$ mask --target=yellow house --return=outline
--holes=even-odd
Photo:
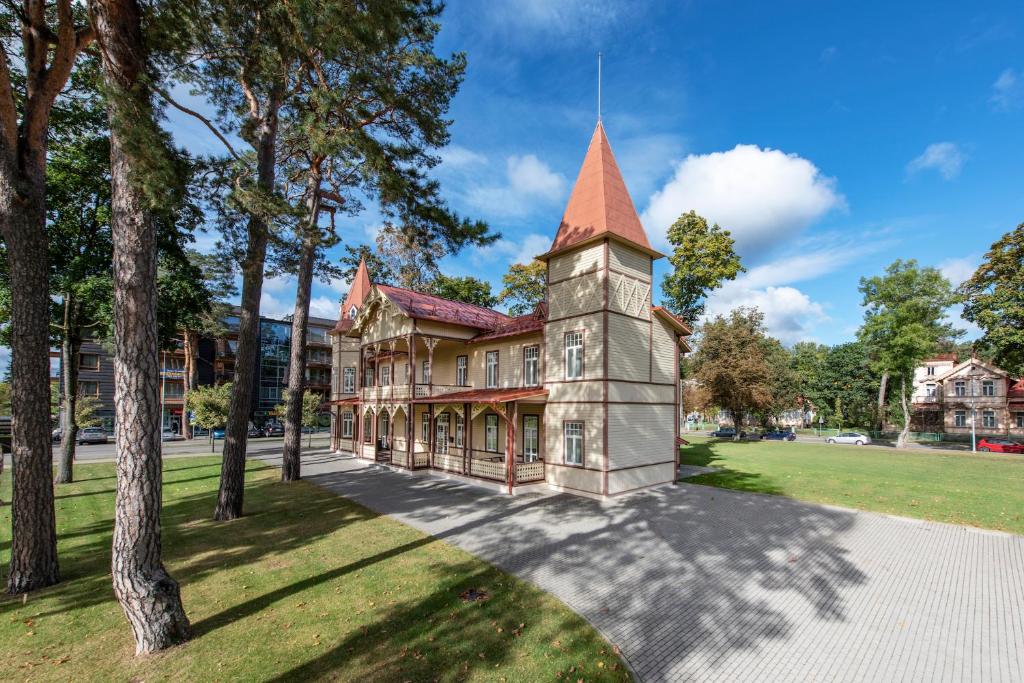
[[[598,124],[550,251],[538,257],[547,265],[547,298],[530,314],[521,317],[394,287],[372,284],[362,263],[334,329],[333,448],[409,470],[425,470],[496,485],[510,492],[537,485],[580,495],[606,497],[674,481],[677,465],[680,394],[678,362],[691,330],[671,314],[651,304],[653,261],[663,256],[651,248],[613,156],[603,128]]]

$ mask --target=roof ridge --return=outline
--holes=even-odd
[[[419,291],[407,288],[381,284],[377,287],[402,292],[408,292],[420,296],[428,297],[442,301],[475,308],[481,311],[503,316],[512,320],[512,317],[506,314],[496,310],[476,304],[450,299],[429,293]]]

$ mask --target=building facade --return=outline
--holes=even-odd
[[[915,372],[912,402],[914,411],[912,427],[915,431],[942,433],[966,438],[973,432],[980,436],[993,436],[1024,437],[1024,382],[1016,381],[1001,369],[974,358],[958,363],[954,355],[941,355],[926,360]]]
[[[540,485],[586,496],[605,497],[675,481],[680,421],[679,359],[691,330],[668,312],[652,304],[653,262],[662,255],[651,248],[599,122],[551,248],[538,258],[547,265],[547,298],[530,314],[513,318],[496,311],[371,282],[361,264],[334,331],[333,445],[340,450],[408,469],[425,469],[492,483],[511,493],[518,487]]]

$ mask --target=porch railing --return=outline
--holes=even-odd
[[[500,481],[505,481],[506,477],[506,466],[503,460],[494,461],[488,460],[472,459],[470,462],[470,474],[484,478]]]
[[[417,384],[415,387],[415,398],[424,398],[436,396],[441,396],[462,391],[467,391],[469,387],[454,385],[443,385],[437,384],[429,385]]]
[[[544,461],[533,461],[535,462],[516,463],[515,469],[516,479],[517,483],[521,483],[544,480]]]
[[[459,473],[463,473],[463,460],[461,456],[446,454],[435,453],[433,456],[433,467],[441,470]],[[429,455],[425,453],[422,455]]]
[[[430,464],[430,453],[423,451],[425,452],[417,452],[413,454],[413,459],[414,467],[418,468],[423,467],[428,467]]]
[[[409,460],[408,453],[404,451],[399,451],[393,450],[391,453],[391,463],[397,465],[404,467],[409,467]]]

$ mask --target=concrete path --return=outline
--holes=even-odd
[[[1024,537],[803,503],[780,497],[742,493],[686,484],[603,503],[562,495],[498,496],[467,485],[384,470],[341,457],[319,453],[303,463],[305,478],[462,548],[555,594],[600,629],[620,649],[642,681],[1024,681]]]

